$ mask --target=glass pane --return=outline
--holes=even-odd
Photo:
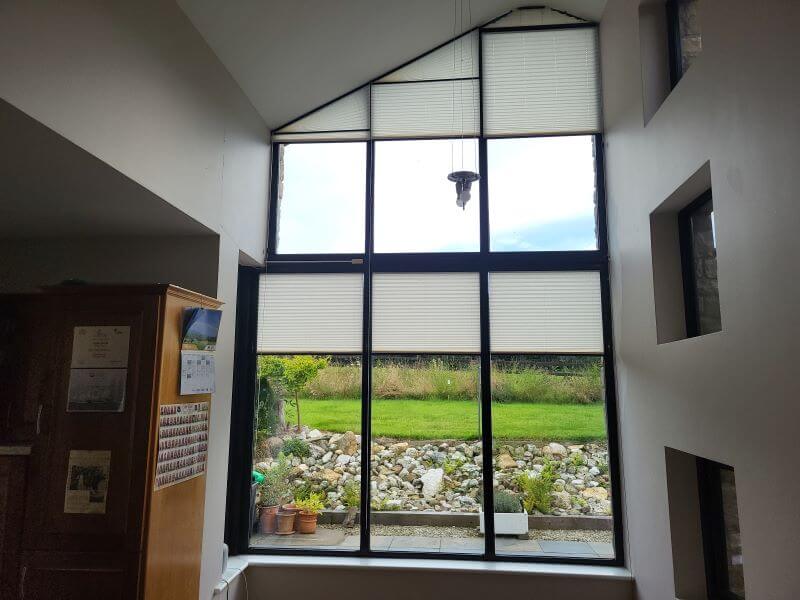
[[[488,141],[490,247],[492,251],[534,251],[597,250],[595,165],[593,136],[555,137],[498,139]]]
[[[366,142],[326,143],[286,144],[280,146],[276,251],[281,254],[310,253],[345,253],[364,254],[365,247]]]
[[[456,184],[448,180],[448,175],[455,171],[477,171],[478,155],[477,140],[473,139],[449,140],[384,141],[375,143],[375,197],[374,202],[375,224],[375,252],[459,252],[479,250],[479,208],[480,202],[479,183],[473,183],[470,192],[471,197],[461,209],[456,203]]]
[[[252,490],[253,525],[250,543],[253,547],[280,548],[305,548],[350,551],[359,549],[358,516],[360,485],[360,457],[361,373],[360,356],[265,355],[258,358],[258,390]]]
[[[694,60],[702,51],[702,33],[698,13],[698,0],[678,0],[678,23],[680,39],[681,65],[681,73],[684,73],[691,65]]]
[[[723,468],[719,470],[720,478],[725,544],[725,557],[727,569],[727,590],[738,597],[744,598],[745,594],[741,537],[740,533],[735,478],[733,469]]]
[[[492,359],[492,408],[496,549],[497,555],[563,556],[593,559],[614,558],[613,525],[607,439],[605,420],[602,358],[590,356],[494,355]]]
[[[717,257],[714,216],[712,201],[710,200],[693,211],[689,217],[691,232],[692,262],[694,285],[694,299],[697,322],[697,334],[701,335],[721,331],[721,317],[717,273]]]
[[[480,439],[479,358],[469,356],[423,355],[380,355],[373,358],[372,385],[372,447],[370,483],[371,549],[378,551],[464,553],[482,553],[485,545],[478,532],[482,455]]]

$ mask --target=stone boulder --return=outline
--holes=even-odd
[[[597,486],[584,489],[581,491],[581,495],[586,499],[595,499],[601,501],[608,500],[608,492],[605,488]]]
[[[429,500],[435,498],[440,491],[442,487],[444,475],[444,470],[441,468],[434,468],[427,471],[419,478],[423,485],[422,492],[424,497]]]
[[[508,454],[501,454],[497,459],[496,463],[498,468],[502,470],[511,469],[515,468],[518,466],[516,462],[512,456]]]

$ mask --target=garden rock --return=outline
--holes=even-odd
[[[497,467],[504,470],[516,468],[518,466],[516,461],[508,454],[502,454],[497,459]]]
[[[441,489],[444,477],[444,470],[440,468],[435,468],[429,470],[420,477],[422,484],[422,490],[423,496],[427,499],[432,499],[438,494]]]

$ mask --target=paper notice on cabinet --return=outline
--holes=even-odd
[[[209,402],[193,403],[161,405],[159,409],[159,429],[158,452],[154,485],[156,490],[174,485],[205,474],[208,444]]]
[[[68,395],[67,412],[106,412],[119,413],[124,411],[125,392],[127,376],[127,369],[74,369],[70,370],[70,377]]]
[[[64,506],[64,512],[74,514],[105,514],[110,468],[111,451],[104,451],[71,450],[69,456]]]
[[[130,326],[78,326],[74,328],[71,367],[76,368],[127,368],[130,336]]]
[[[215,392],[215,358],[214,353],[182,350],[181,354],[180,395],[206,394]]]

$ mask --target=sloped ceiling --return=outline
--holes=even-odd
[[[107,236],[131,234],[140,235],[211,235],[212,231],[97,158],[5,101],[0,99],[0,239],[34,237]]]
[[[177,0],[180,6],[244,91],[270,128],[274,128],[404,62],[424,52],[472,26],[476,26],[525,3],[518,0],[462,0],[462,27],[454,31],[458,0],[323,0]],[[606,0],[552,0],[548,6],[599,22]]]

